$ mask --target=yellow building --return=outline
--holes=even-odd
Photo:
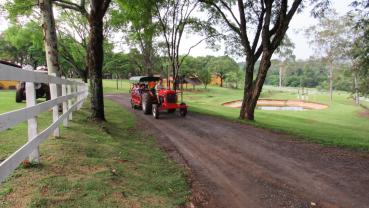
[[[5,90],[12,89],[16,89],[16,87],[18,83],[18,81],[0,81],[0,90],[4,89]],[[0,64],[2,64],[11,66],[19,68],[20,68],[22,67],[18,65],[7,61],[1,60],[0,59]]]
[[[202,85],[202,82],[196,77],[187,77],[184,79],[183,88],[185,89],[189,89],[187,88],[194,89],[195,89],[196,86]],[[167,88],[168,88],[167,83],[168,85],[167,79],[163,79],[163,86]],[[173,79],[171,76],[169,79],[171,88],[173,87]]]
[[[214,74],[213,74],[211,78],[211,83],[209,84],[214,85],[220,86],[221,82],[221,81],[220,77]]]
[[[0,89],[8,90],[11,89],[16,89],[16,87],[18,83],[18,81],[0,81]]]

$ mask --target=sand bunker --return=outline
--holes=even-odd
[[[257,106],[262,106],[281,107],[300,107],[306,109],[310,109],[319,110],[328,108],[328,106],[320,103],[311,102],[296,100],[283,100],[263,99],[259,99],[257,103]],[[242,100],[235,100],[237,101],[232,101],[221,104],[224,106],[236,108],[240,108],[242,104]]]

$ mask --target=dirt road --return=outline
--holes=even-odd
[[[369,158],[368,154],[326,147],[297,140],[290,136],[233,122],[207,116],[189,113],[189,115],[185,118],[167,114],[156,120],[151,116],[145,115],[137,109],[136,116],[153,130],[162,142],[171,142],[187,162],[192,171],[194,176],[205,188],[210,197],[206,207],[240,207],[244,208],[271,207],[351,207],[356,208],[369,207]],[[114,100],[126,108],[130,108],[128,96],[116,95],[108,95],[107,98]]]

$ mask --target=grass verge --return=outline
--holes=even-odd
[[[0,207],[175,207],[185,204],[189,196],[189,188],[182,167],[168,159],[166,155],[155,145],[155,140],[139,132],[135,127],[135,120],[132,114],[124,110],[113,102],[106,100],[106,115],[108,122],[102,125],[97,124],[88,120],[88,105],[84,106],[80,111],[75,113],[69,128],[63,128],[60,139],[49,139],[40,146],[41,159],[42,163],[28,168],[20,166],[5,183],[0,184]],[[6,148],[7,143],[3,142],[0,148],[2,156],[6,155],[17,146]],[[18,145],[24,143],[23,134],[14,133],[13,139]],[[14,132],[25,131],[25,125],[23,124],[16,128],[7,132]],[[38,121],[47,123],[50,117],[41,116]],[[0,141],[5,140],[3,131],[0,135]]]

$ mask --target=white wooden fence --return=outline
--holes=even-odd
[[[59,127],[62,123],[66,128],[68,125],[68,120],[72,120],[72,111],[80,109],[88,95],[88,88],[86,84],[82,82],[69,80],[48,75],[44,73],[35,72],[31,66],[27,66],[22,69],[2,64],[0,64],[0,80],[13,80],[26,82],[26,107],[21,109],[1,114],[0,115],[0,132],[4,131],[21,122],[28,121],[28,142],[12,154],[5,160],[0,163],[0,183],[4,181],[19,165],[24,160],[28,157],[30,162],[40,162],[38,148],[39,144],[48,138],[52,134],[57,138],[59,135]],[[36,104],[35,83],[44,83],[49,84],[50,88],[51,99],[48,101]],[[40,132],[37,129],[37,116],[41,113],[53,108],[53,123],[48,127]],[[57,97],[57,85],[62,85],[62,96]],[[59,115],[58,105],[62,103],[63,109],[63,114]]]

